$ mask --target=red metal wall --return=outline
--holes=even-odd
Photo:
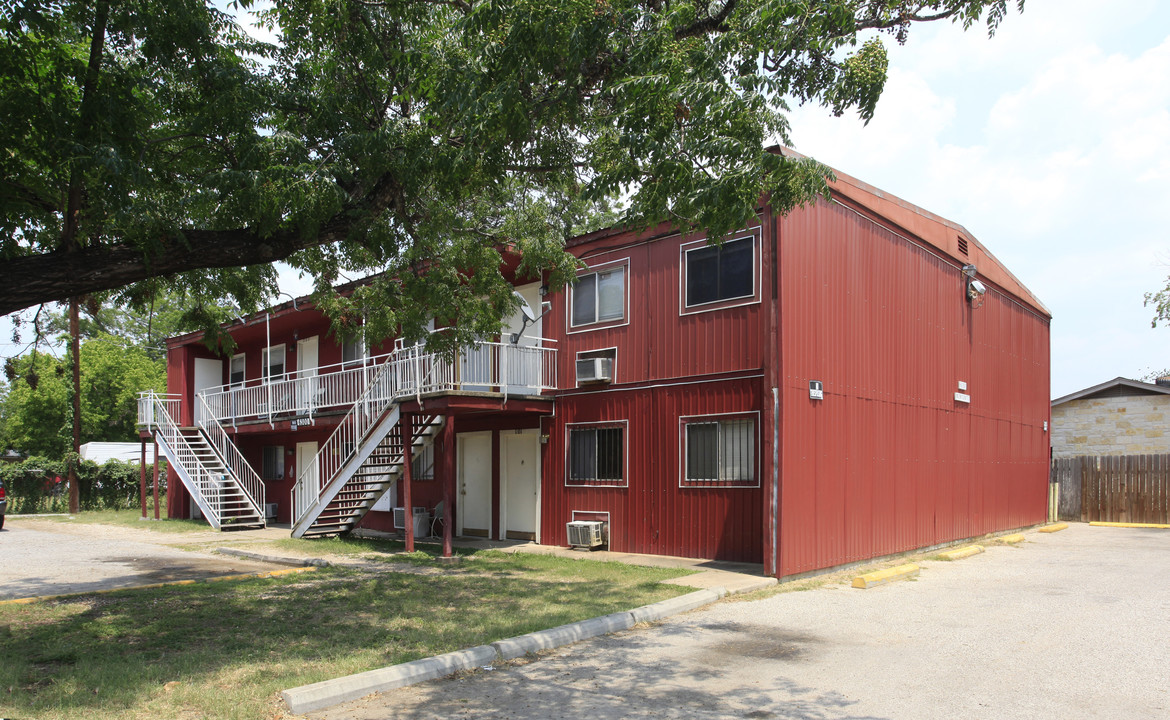
[[[916,245],[842,205],[822,201],[780,219],[781,493],[779,575],[783,576],[1044,521],[1046,512],[1048,437],[1043,426],[1049,418],[1049,324],[1045,315],[990,287],[981,308],[968,304],[959,262]],[[810,400],[808,382],[824,382],[824,400]],[[955,401],[959,381],[966,381],[970,404]]]
[[[662,232],[652,240],[627,234],[570,249],[591,266],[628,258],[626,321],[616,327],[566,332],[568,290],[548,297],[553,306],[545,320],[545,336],[557,339],[559,385],[566,390],[558,394],[555,417],[544,420],[541,430],[551,438],[542,448],[541,542],[566,545],[565,523],[573,519],[573,511],[610,512],[612,549],[616,551],[759,562],[763,554],[761,488],[680,488],[680,416],[760,411],[764,341],[762,305],[758,300],[736,307],[688,315],[680,313],[680,256],[683,237]],[[626,487],[565,487],[566,423],[626,420]],[[574,389],[576,352],[617,347],[615,381],[610,385]],[[758,446],[763,448],[764,419],[757,419]],[[686,242],[704,237],[688,236]]]
[[[758,411],[759,377],[745,379],[560,396],[555,417],[545,421],[543,431],[551,435],[542,459],[541,540],[543,544],[566,545],[565,523],[573,519],[573,512],[610,512],[611,549],[616,551],[755,562],[761,562],[762,497],[760,488],[680,488],[680,416]],[[626,420],[626,487],[566,487],[566,423],[570,423]]]

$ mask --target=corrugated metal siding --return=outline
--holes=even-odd
[[[839,205],[822,202],[781,219],[781,345],[783,458],[782,463],[780,575],[788,575],[1045,520],[1048,437],[1041,426],[1048,417],[1048,320],[992,290],[981,308],[972,310],[964,298],[964,283],[957,264],[916,246]],[[812,402],[807,393],[810,379],[824,382],[825,400]],[[958,381],[967,381],[970,405],[954,401]]]
[[[680,317],[680,248],[683,243],[682,236],[673,235],[656,241],[590,254],[588,245],[575,249],[591,267],[629,257],[627,276],[627,323],[621,326],[566,333],[568,289],[548,297],[553,307],[545,319],[545,335],[558,340],[558,375],[561,387],[575,387],[575,359],[578,352],[614,347],[618,348],[616,383],[630,383],[760,368],[762,364],[763,338],[760,303]],[[704,236],[687,236],[688,242]]]
[[[758,488],[680,488],[680,416],[759,411],[760,378],[753,378],[700,384],[566,395],[558,399],[557,416],[545,423],[550,436],[543,459],[542,514],[542,543],[566,545],[564,524],[572,519],[572,510],[611,512],[611,549],[617,551],[756,562],[762,561],[762,490]],[[626,420],[626,487],[565,487],[565,432],[567,423]]]

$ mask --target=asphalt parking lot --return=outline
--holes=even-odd
[[[1170,531],[1074,526],[1050,535],[1030,532],[1022,545],[989,547],[986,553],[956,562],[925,562],[919,578],[864,590],[834,585],[752,601],[726,601],[658,624],[567,646],[532,660],[512,663],[368,697],[308,715],[321,720],[392,718],[818,718],[1145,718],[1170,718],[1170,581]]]
[[[4,529],[0,531],[0,600],[116,589],[169,581],[197,579],[278,569],[280,566],[207,553],[186,551],[160,543],[158,535],[119,527],[81,524],[73,525],[49,521],[8,516]],[[195,542],[198,535],[175,534],[165,539],[173,542]]]

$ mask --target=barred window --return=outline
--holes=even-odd
[[[624,476],[624,426],[607,426],[570,427],[568,460],[569,470],[568,485],[591,485],[622,486],[626,484]]]
[[[701,487],[714,486],[756,486],[755,418],[742,416],[725,419],[696,419],[685,423],[685,453],[684,485]]]
[[[435,459],[434,452],[434,444],[413,449],[412,455],[411,472],[412,480],[433,480]]]

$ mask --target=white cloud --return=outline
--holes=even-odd
[[[992,41],[975,28],[965,34],[953,27],[926,27],[905,46],[892,48],[890,79],[875,118],[867,128],[854,119],[829,119],[821,108],[800,108],[792,117],[795,149],[967,226],[1053,311],[1053,394],[1060,395],[1120,375],[1136,376],[1150,366],[1170,366],[1170,329],[1150,330],[1150,311],[1141,304],[1143,291],[1159,289],[1166,281],[1165,257],[1170,251],[1163,215],[1170,159],[1170,7],[1143,0],[1115,3],[1106,14],[1087,0],[1042,5],[1030,3],[1023,16],[1010,16]]]

